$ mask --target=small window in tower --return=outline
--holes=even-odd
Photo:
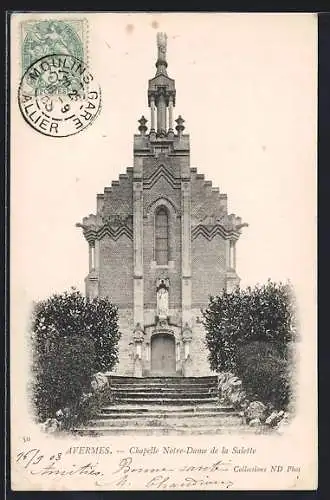
[[[168,215],[166,210],[163,206],[156,212],[155,229],[155,260],[158,265],[168,265]]]

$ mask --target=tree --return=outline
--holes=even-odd
[[[243,290],[237,289],[232,293],[224,292],[218,296],[210,298],[208,307],[203,313],[203,322],[206,329],[206,341],[209,351],[209,360],[212,369],[218,372],[225,371],[231,371],[241,376],[243,380],[251,391],[263,396],[272,395],[269,399],[276,403],[280,401],[287,401],[288,373],[288,367],[291,343],[297,338],[296,307],[293,291],[291,284],[276,283],[269,280],[266,284]]]
[[[91,375],[96,372],[110,370],[114,367],[118,359],[118,343],[120,336],[118,329],[118,315],[117,308],[106,298],[87,299],[79,291],[72,289],[71,291],[53,295],[47,299],[39,302],[34,306],[32,322],[33,363],[34,383],[34,400],[38,415],[42,419],[53,415],[54,411],[62,407],[71,405],[78,400],[90,382]]]

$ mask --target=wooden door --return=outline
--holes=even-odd
[[[151,374],[155,376],[172,376],[176,374],[175,340],[172,336],[168,335],[160,334],[153,337],[151,343]]]

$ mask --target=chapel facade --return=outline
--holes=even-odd
[[[185,134],[184,119],[179,115],[174,124],[173,114],[176,103],[175,81],[167,74],[166,45],[167,39],[165,33],[157,33],[158,54],[155,77],[149,80],[147,97],[150,110],[150,130],[143,115],[139,121],[138,134],[134,136],[134,152],[133,165],[97,197],[97,213],[84,218],[81,226],[89,248],[89,272],[85,280],[87,297],[108,296],[119,309],[119,325],[121,336],[119,347],[119,362],[115,371],[118,375],[143,377],[158,376],[202,376],[211,374],[204,343],[205,333],[201,320],[201,310],[207,306],[210,295],[217,295],[224,289],[231,291],[240,283],[236,270],[236,243],[244,225],[241,218],[227,212],[227,195],[222,193],[195,168],[190,168],[190,150],[189,135]]]

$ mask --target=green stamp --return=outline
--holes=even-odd
[[[46,56],[57,54],[72,56],[86,63],[88,58],[87,49],[87,24],[86,20],[67,20],[52,19],[48,20],[35,20],[23,21],[21,24],[21,45],[22,67],[22,74],[36,61]]]
[[[37,131],[45,135],[53,137],[67,137],[82,131],[94,121],[101,109],[101,89],[89,69],[87,37],[87,20],[60,19],[38,19],[23,21],[20,26],[21,36],[22,74],[18,90],[18,102],[24,120]]]

